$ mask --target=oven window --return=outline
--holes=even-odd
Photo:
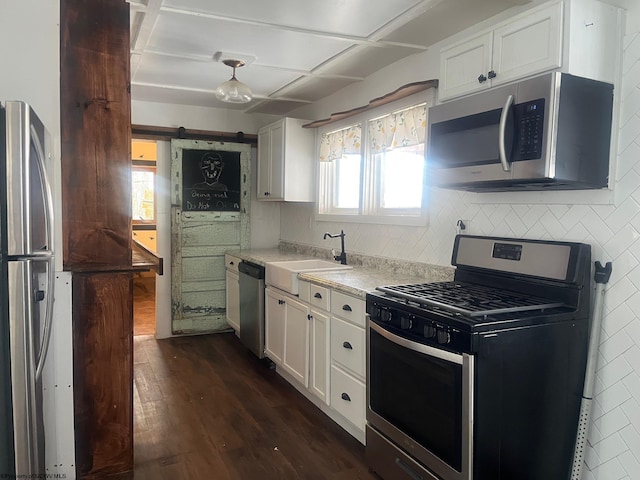
[[[375,331],[370,330],[370,366],[369,373],[371,409],[456,470],[461,472],[462,442],[462,365],[455,364],[404,348],[384,338]]]

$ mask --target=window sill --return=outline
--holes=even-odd
[[[426,227],[428,224],[428,216],[390,216],[358,215],[320,214],[316,212],[315,219],[316,222],[352,223],[390,225],[407,226],[417,226]]]

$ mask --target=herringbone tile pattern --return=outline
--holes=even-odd
[[[471,194],[444,190],[432,192],[429,227],[406,227],[354,224],[345,225],[310,222],[314,214],[312,205],[283,205],[282,211],[281,239],[330,248],[329,244],[322,242],[322,232],[343,228],[347,234],[346,241],[347,251],[445,265],[449,266],[456,219],[470,220],[469,234],[578,241],[592,244],[593,260],[613,261],[613,275],[607,288],[603,326],[599,354],[595,397],[583,478],[587,480],[640,480],[640,15],[636,15],[638,25],[632,25],[624,40],[623,81],[619,94],[621,101],[618,137],[618,155],[613,186],[613,204],[592,204],[590,192],[566,192],[561,197],[552,193],[535,204],[481,203]],[[310,225],[310,229],[302,229],[300,225]]]

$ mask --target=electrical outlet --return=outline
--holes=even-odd
[[[458,234],[468,234],[469,232],[470,224],[470,220],[464,219],[458,219],[456,223],[456,230]]]

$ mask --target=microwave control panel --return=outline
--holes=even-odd
[[[513,148],[513,161],[538,159],[541,158],[544,126],[545,100],[546,99],[542,98],[524,103],[514,105],[514,115],[516,134],[515,136],[516,142]]]

